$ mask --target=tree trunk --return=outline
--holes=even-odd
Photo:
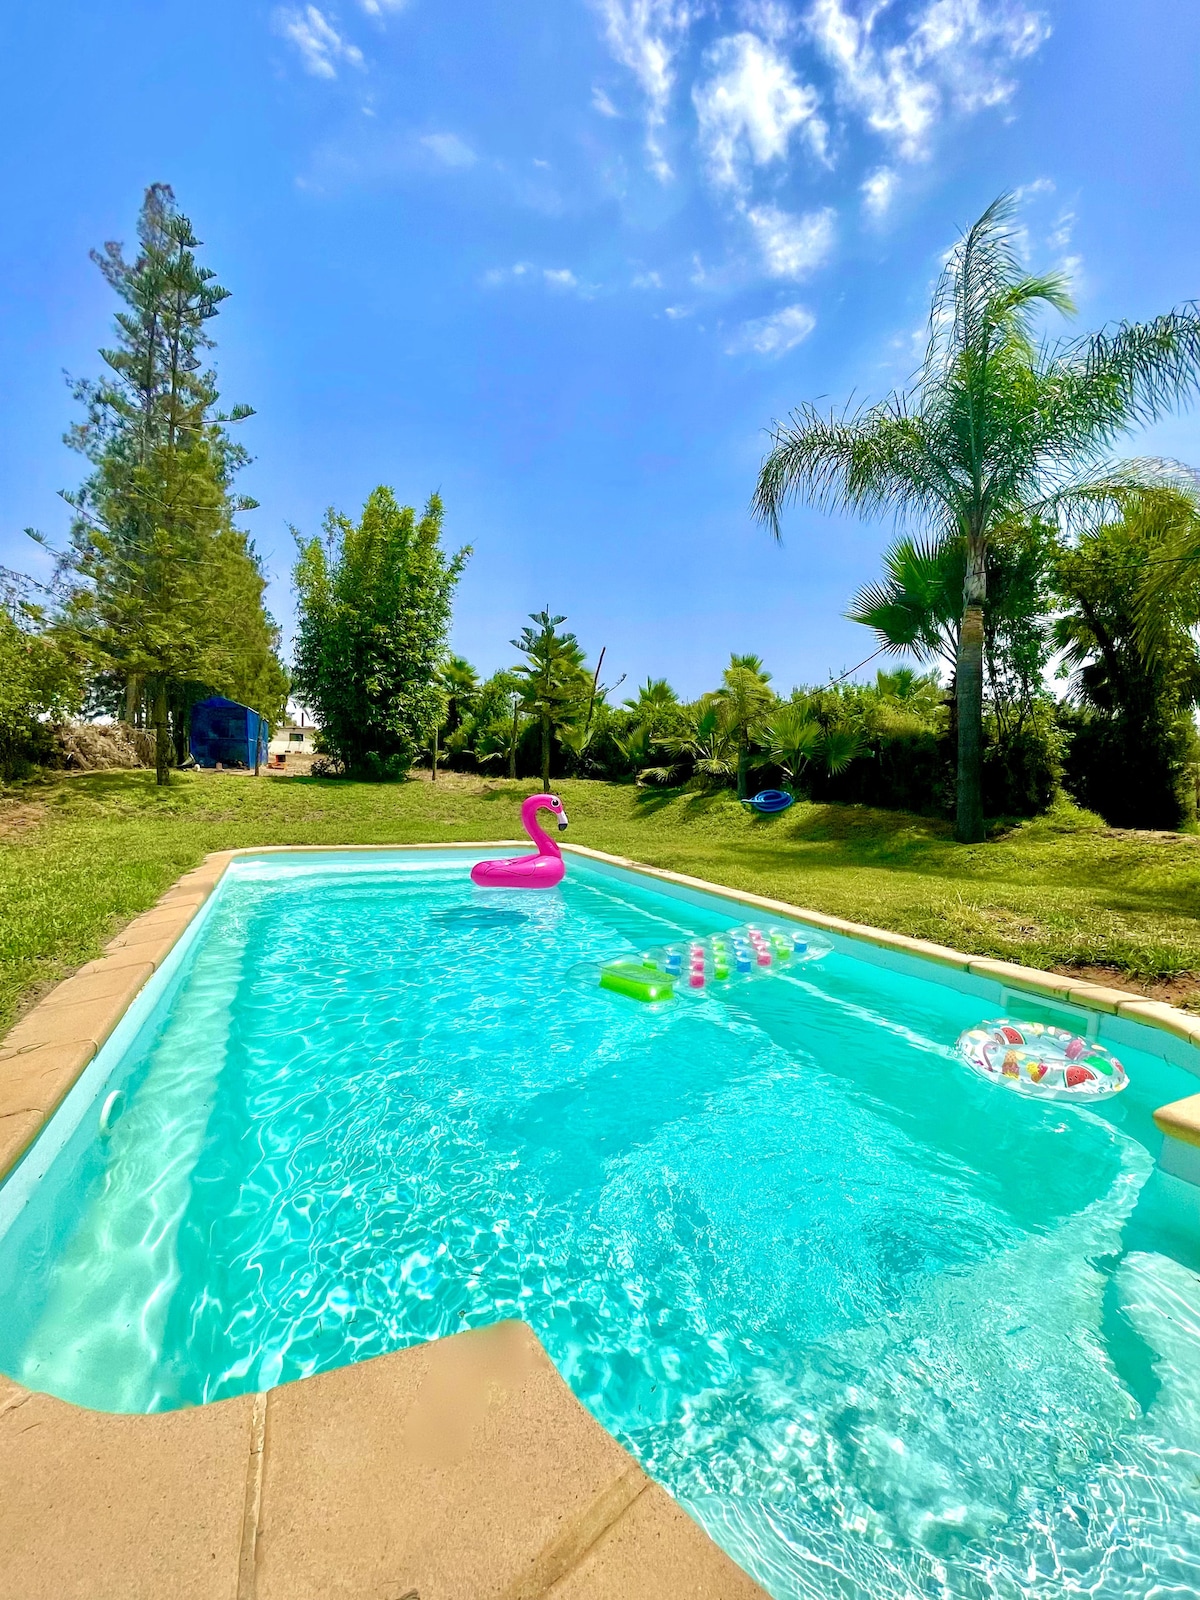
[[[960,632],[956,679],[956,699],[958,734],[956,813],[956,838],[963,843],[981,842],[985,836],[982,796],[984,633],[983,606],[986,595],[985,547],[982,540],[970,539],[968,545],[968,560],[964,591],[964,611]]]
[[[511,780],[515,780],[517,775],[516,767],[519,732],[519,706],[514,701],[512,728],[508,757],[508,776]]]
[[[125,721],[131,727],[136,726],[136,720],[140,698],[140,683],[136,676],[132,675],[127,678],[125,690]]]
[[[549,718],[543,714],[542,721],[542,774],[543,792],[548,794],[550,790],[551,727]]]
[[[739,800],[747,799],[747,782],[748,748],[741,745],[738,750],[737,771],[737,796]]]
[[[174,752],[174,766],[182,767],[187,759],[188,749],[188,736],[190,724],[190,706],[186,699],[181,698],[170,708],[172,733]]]
[[[435,727],[433,734],[431,752],[431,782],[437,782],[437,774],[439,747],[439,730]]]
[[[156,735],[156,782],[158,786],[167,786],[170,782],[170,773],[172,746],[168,724],[166,687],[165,680],[160,680],[156,688],[154,703],[154,716]]]

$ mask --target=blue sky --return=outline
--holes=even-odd
[[[61,537],[68,514],[55,492],[78,481],[81,464],[59,441],[74,413],[61,374],[94,374],[114,305],[87,252],[107,238],[131,240],[143,186],[170,181],[231,297],[215,326],[224,399],[257,407],[242,436],[256,458],[242,483],[262,504],[247,520],[271,574],[271,609],[291,625],[289,522],[312,532],[328,504],[353,511],[378,481],[415,503],[436,487],[446,499],[448,539],[476,550],[460,589],[453,644],[485,670],[504,663],[525,613],[548,602],[629,683],[660,673],[689,695],[713,684],[731,649],[761,652],[780,684],[821,680],[868,655],[871,636],[840,617],[855,588],[874,575],[889,529],[795,512],[780,550],[747,514],[766,424],[806,398],[880,395],[912,373],[933,279],[952,237],[1003,188],[1021,189],[1030,262],[1074,272],[1081,326],[1156,313],[1197,293],[1200,9],[1190,0],[742,0],[339,0],[333,5],[60,0],[55,6],[7,6],[0,20],[0,155],[5,197],[0,232],[0,563],[36,568],[26,524]],[[1200,463],[1196,419],[1186,417],[1133,444]]]

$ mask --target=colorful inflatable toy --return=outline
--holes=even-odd
[[[692,938],[647,950],[640,956],[607,963],[600,971],[599,986],[647,1003],[675,998],[698,998],[711,989],[719,992],[741,982],[821,959],[831,951],[830,944],[794,926],[772,926],[742,925],[724,932]]]
[[[962,1033],[956,1045],[957,1052],[981,1077],[1030,1097],[1090,1101],[1108,1097],[1126,1088],[1129,1080],[1120,1062],[1103,1046],[1092,1043],[1061,1028],[1034,1023],[1002,1020],[983,1023]]]
[[[556,815],[559,832],[567,828],[568,820],[560,799],[556,795],[536,794],[528,797],[522,805],[521,816],[522,825],[538,848],[537,852],[513,858],[480,862],[472,867],[470,875],[473,882],[482,887],[519,888],[533,889],[553,887],[561,881],[566,870],[558,845],[538,825],[535,814],[544,808]]]

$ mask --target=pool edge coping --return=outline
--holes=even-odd
[[[237,858],[262,855],[447,851],[473,852],[517,846],[518,840],[489,840],[373,845],[254,845],[206,854],[199,865],[179,877],[153,905],[126,924],[105,947],[104,953],[58,983],[0,1039],[0,1183],[12,1172],[154,973],[162,966]],[[1190,1045],[1197,1052],[1195,1070],[1200,1077],[1200,1017],[1130,992],[991,958],[975,957],[943,945],[867,925],[574,843],[563,843],[566,853],[802,922],[862,944],[924,960],[1014,989],[1152,1027]],[[1153,1119],[1161,1132],[1174,1141],[1200,1149],[1200,1091],[1156,1109]]]

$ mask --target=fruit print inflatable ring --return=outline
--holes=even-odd
[[[1055,1026],[1005,1020],[982,1023],[961,1034],[956,1049],[979,1076],[1029,1097],[1094,1101],[1118,1093],[1128,1085],[1128,1078],[1120,1062],[1105,1048]]]

